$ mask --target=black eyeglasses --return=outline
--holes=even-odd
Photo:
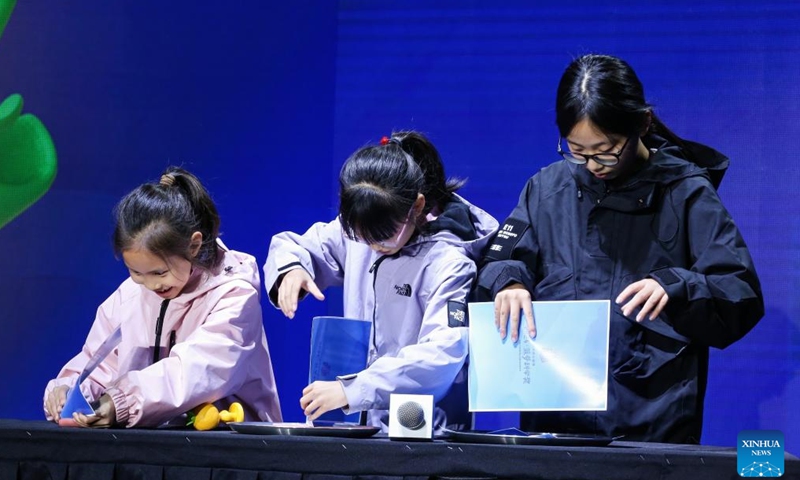
[[[614,166],[618,164],[621,156],[625,149],[631,137],[628,137],[625,142],[617,153],[609,153],[588,154],[574,153],[570,151],[565,151],[561,149],[562,137],[559,137],[557,151],[564,159],[572,163],[580,165],[586,164],[590,159],[601,165],[608,166]]]

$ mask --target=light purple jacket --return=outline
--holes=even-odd
[[[45,391],[45,400],[53,388],[62,385],[72,387],[84,367],[103,341],[121,324],[122,341],[82,384],[84,394],[93,401],[105,393],[110,394],[116,409],[117,422],[129,426],[159,426],[206,402],[213,402],[221,409],[228,409],[233,402],[240,402],[244,408],[246,420],[281,421],[281,412],[262,319],[258,265],[251,255],[227,250],[219,266],[211,272],[196,268],[183,292],[169,303],[164,317],[161,341],[162,360],[152,363],[156,321],[162,300],[156,294],[128,278],[100,307],[81,352],[66,364],[55,379],[49,382]],[[175,331],[175,345],[169,349],[170,335]]]
[[[293,269],[305,268],[321,290],[331,286],[344,286],[344,317],[373,321],[367,368],[353,376],[341,377],[349,407],[344,412],[369,411],[369,423],[387,430],[389,401],[391,393],[432,394],[437,405],[433,428],[462,428],[471,421],[466,406],[466,374],[462,372],[468,352],[468,333],[465,327],[448,326],[448,301],[461,303],[464,308],[476,273],[475,260],[498,226],[498,222],[486,212],[470,204],[456,195],[457,201],[451,202],[430,226],[449,228],[426,235],[415,235],[397,255],[387,256],[376,253],[369,246],[347,239],[338,220],[315,224],[303,235],[285,232],[273,236],[264,270],[266,286],[272,303],[276,305],[278,283],[281,275]],[[444,399],[455,382],[462,386],[458,399]]]

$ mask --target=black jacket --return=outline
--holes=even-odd
[[[528,181],[517,205],[489,247],[478,277],[474,299],[487,301],[511,283],[523,283],[536,300],[612,299],[609,357],[608,411],[601,412],[523,412],[522,428],[531,431],[595,433],[610,436],[624,435],[627,440],[699,443],[708,366],[708,346],[723,348],[745,335],[764,314],[760,284],[745,242],[716,192],[729,160],[710,148],[687,141],[687,145],[699,160],[687,161],[683,150],[652,137],[650,161],[621,185],[611,186],[595,178],[584,167],[561,161],[544,168]],[[639,323],[624,315],[614,300],[627,285],[648,277],[660,282],[670,298],[665,310],[656,320]]]

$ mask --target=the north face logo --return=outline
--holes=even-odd
[[[412,292],[411,286],[409,284],[405,284],[401,286],[399,285],[395,285],[394,287],[398,295],[407,296],[405,297],[410,297]]]

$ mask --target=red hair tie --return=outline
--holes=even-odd
[[[386,136],[383,136],[380,140],[380,144],[383,145],[387,145],[389,142],[390,144],[390,138]]]

